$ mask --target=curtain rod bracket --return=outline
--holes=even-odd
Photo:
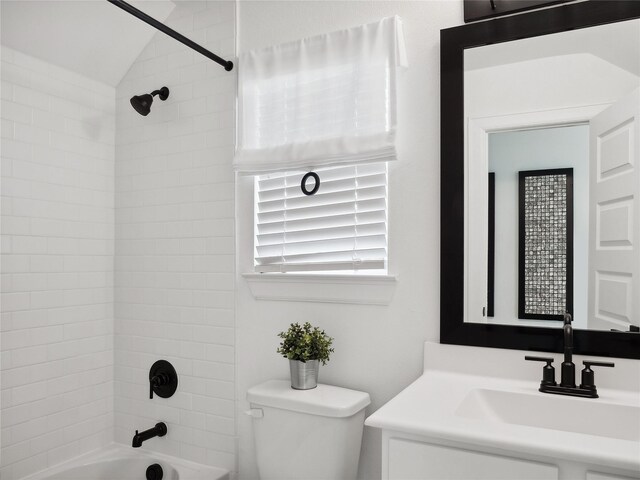
[[[167,26],[138,9],[129,4],[123,0],[106,0],[111,3],[155,28],[180,42],[224,67],[226,71],[231,71],[234,67],[233,62],[224,59],[220,57],[176,31]]]

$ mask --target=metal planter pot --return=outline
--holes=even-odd
[[[298,360],[289,360],[290,364],[291,385],[293,389],[302,390],[312,389],[317,387],[319,364],[319,360],[308,360],[306,363]]]

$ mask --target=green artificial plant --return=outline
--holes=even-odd
[[[305,322],[302,327],[297,323],[292,323],[287,331],[278,333],[278,336],[283,339],[277,351],[282,356],[291,360],[298,360],[305,363],[309,360],[320,360],[324,366],[334,351],[331,347],[333,339],[327,335],[324,330],[312,326],[309,322]]]

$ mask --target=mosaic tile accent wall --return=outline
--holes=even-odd
[[[555,318],[572,309],[568,297],[570,268],[569,253],[569,245],[572,240],[572,224],[571,183],[572,173],[570,168],[561,170],[547,170],[548,175],[539,171],[521,172],[520,206],[521,236],[520,244],[521,268],[520,275],[521,303],[520,308],[524,318]]]

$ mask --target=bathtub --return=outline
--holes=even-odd
[[[145,480],[145,473],[148,466],[155,463],[159,464],[163,470],[163,480],[229,480],[229,471],[219,468],[205,466],[166,455],[149,452],[122,445],[113,444],[103,449],[94,451],[22,479],[25,480]]]

